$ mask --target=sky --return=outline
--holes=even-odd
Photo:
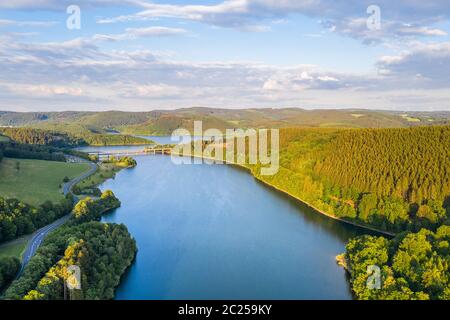
[[[170,109],[199,106],[224,108],[295,107],[309,109],[350,108],[433,111],[450,109],[450,1],[446,0],[229,0],[154,0],[0,0],[0,110],[24,111],[105,110],[140,111]]]

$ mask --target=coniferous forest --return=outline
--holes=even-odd
[[[423,227],[436,228],[448,219],[450,208],[450,147],[450,126],[434,126],[403,129],[286,129],[280,130],[280,170],[275,176],[260,176],[261,179],[291,194],[336,217],[372,226],[384,231],[395,232],[406,230],[417,231]],[[259,166],[252,170],[257,177]]]
[[[352,290],[357,299],[449,299],[450,287],[449,249],[450,207],[450,126],[436,126],[401,129],[287,129],[280,131],[280,172],[274,176],[258,176],[259,166],[252,168],[252,172],[262,180],[307,202],[319,210],[344,220],[396,234],[395,238],[364,236],[353,239],[348,243],[342,262],[350,273]],[[380,290],[372,290],[366,285],[376,273],[368,267],[380,268]]]

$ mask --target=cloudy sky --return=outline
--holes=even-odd
[[[0,110],[31,111],[64,110],[134,110],[169,109],[195,106],[237,108],[256,107],[346,108],[362,108],[400,110],[450,110],[450,1],[446,0],[218,0],[69,0],[0,0]]]

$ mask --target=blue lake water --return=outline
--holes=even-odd
[[[108,151],[112,152],[125,151],[141,151],[146,147],[142,145],[130,145],[128,146],[105,146],[107,147],[92,146],[78,147],[77,150],[89,153],[90,152],[104,151],[104,152]],[[173,140],[171,136],[145,136],[140,135],[136,136],[153,141],[157,144],[162,144],[160,145],[169,144],[176,144],[181,141],[181,137],[175,137]],[[191,141],[201,139],[201,137],[194,136],[189,138],[185,137],[183,138],[185,142],[190,139]]]
[[[352,299],[344,270],[336,265],[335,256],[343,252],[346,241],[351,237],[361,234],[361,230],[325,217],[289,198],[263,185],[243,170],[224,165],[174,165],[168,155],[137,156],[137,168],[122,170],[114,179],[102,184],[101,189],[111,189],[122,202],[121,207],[103,218],[105,222],[124,223],[135,238],[139,249],[135,262],[124,276],[116,292],[116,299]]]

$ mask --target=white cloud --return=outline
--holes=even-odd
[[[186,34],[187,30],[179,28],[173,28],[157,26],[152,26],[154,27],[136,28],[127,28],[126,30],[126,34],[130,36],[135,38],[140,37],[147,37],[164,36],[179,35]]]
[[[181,97],[183,93],[181,88],[174,86],[167,85],[167,84],[160,83],[158,84],[148,84],[133,86],[129,88],[122,88],[122,96],[126,98],[151,98],[155,99],[174,98]]]
[[[111,34],[107,35],[101,34],[95,34],[91,39],[94,41],[110,41],[133,40],[139,38],[158,37],[169,36],[182,35],[187,33],[187,30],[179,28],[173,28],[157,26],[152,27],[136,28],[126,28],[125,33],[117,34]]]
[[[450,42],[443,43],[417,43],[408,51],[396,56],[385,56],[380,58],[377,64],[381,74],[389,76],[390,78],[407,79],[411,80],[407,82],[421,83],[422,87],[430,87],[434,88],[450,86]]]
[[[79,0],[75,1],[71,0],[16,0],[12,1],[4,1],[0,2],[0,8],[6,9],[33,10],[65,10],[69,6],[75,4],[81,7],[88,8],[100,7],[115,6],[130,6],[141,7],[143,2],[139,0]]]
[[[50,27],[55,25],[59,23],[55,21],[20,21],[16,20],[0,19],[0,27],[6,26],[25,27]]]
[[[97,23],[107,23],[152,20],[162,18],[173,18],[200,22],[216,26],[232,28],[244,31],[255,32],[264,32],[272,30],[269,25],[278,21],[284,21],[288,16],[301,15],[320,19],[328,29],[355,38],[362,39],[365,43],[383,42],[392,37],[434,37],[445,36],[448,32],[433,26],[438,22],[447,21],[450,17],[450,2],[446,0],[430,0],[426,1],[414,0],[378,0],[374,2],[370,0],[349,0],[345,1],[325,0],[310,0],[306,1],[292,0],[223,0],[217,3],[205,5],[195,4],[165,4],[142,0],[80,0],[75,3],[85,10],[92,8],[115,7],[127,7],[136,8],[137,12],[132,14],[113,17],[106,17],[98,19]],[[0,2],[0,8],[27,10],[63,10],[74,2],[70,0],[16,0]],[[381,10],[381,30],[375,32],[368,29],[366,23],[368,16],[366,9],[375,3]]]
[[[353,74],[328,71],[312,65],[278,66],[246,62],[183,62],[145,50],[128,51],[102,50],[96,41],[80,38],[58,43],[21,43],[18,39],[0,35],[0,93],[3,109],[9,104],[19,107],[85,109],[90,107],[98,109],[106,105],[111,108],[126,109],[130,107],[141,109],[172,107],[183,107],[195,105],[222,107],[252,107],[265,106],[330,107],[391,108],[410,107],[425,108],[432,107],[437,109],[450,108],[450,100],[445,100],[450,94],[443,89],[448,87],[448,77],[450,62],[450,44],[417,44],[409,52],[381,58],[377,65],[382,72],[378,75]],[[400,100],[412,90],[420,92],[421,98]],[[429,100],[424,103],[425,96]]]
[[[370,0],[350,0],[346,1],[324,0],[311,0],[307,1],[289,0],[226,0],[217,4],[205,5],[196,5],[160,4],[149,2],[141,2],[140,4],[144,9],[134,14],[103,19],[98,20],[99,23],[108,23],[165,18],[174,18],[201,22],[217,26],[226,27],[249,31],[258,31],[271,30],[267,27],[262,27],[261,21],[279,21],[292,14],[298,14],[322,19],[322,24],[332,31],[336,31],[355,38],[360,38],[366,42],[382,41],[390,37],[437,36],[445,36],[447,31],[429,26],[435,23],[450,18],[450,2],[446,0],[412,1],[408,0],[393,1],[389,0],[378,0],[375,4],[381,8],[382,27],[379,32],[373,32],[367,28],[366,23],[368,17],[367,8],[375,3]]]
[[[84,92],[81,88],[68,86],[48,85],[19,84],[15,84],[13,85],[5,83],[1,84],[0,82],[0,86],[5,90],[17,96],[28,97],[33,97],[38,98],[42,97],[51,98],[57,96],[71,96],[78,97],[83,96]]]

